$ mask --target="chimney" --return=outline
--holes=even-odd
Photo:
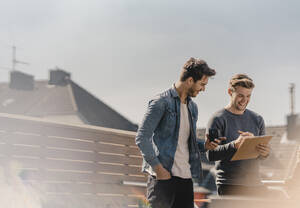
[[[27,74],[24,73],[19,71],[14,70],[10,72],[10,82],[9,86],[11,89],[22,90],[33,90],[34,88],[34,76]]]
[[[48,84],[53,85],[55,85],[64,86],[68,84],[68,80],[70,80],[71,76],[71,74],[67,72],[65,72],[65,71],[58,68],[54,69],[56,70],[50,70],[50,76]]]
[[[290,140],[299,140],[300,142],[300,118],[299,114],[295,114],[295,85],[293,82],[290,86],[290,107],[291,111],[290,115],[287,116],[287,138]]]
[[[287,116],[287,138],[290,140],[296,140],[300,141],[300,119],[299,114],[292,114]]]

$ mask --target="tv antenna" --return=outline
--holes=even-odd
[[[13,45],[12,48],[12,65],[11,69],[10,67],[0,67],[0,69],[15,71],[16,69],[16,65],[18,64],[29,65],[29,63],[22,61],[18,60],[16,57],[16,49],[17,49],[15,45]]]

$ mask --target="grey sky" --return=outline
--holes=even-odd
[[[46,1],[34,0],[0,0],[0,66],[11,66],[11,45],[16,44],[18,59],[29,62],[31,66],[18,66],[19,70],[35,75],[37,79],[45,79],[48,75],[48,69],[58,66],[72,73],[73,80],[136,123],[141,121],[148,100],[154,95],[171,86],[177,79],[183,63],[191,56],[200,57],[206,60],[210,66],[216,69],[218,74],[209,84],[205,93],[198,96],[195,100],[199,108],[199,126],[205,126],[208,119],[211,114],[228,103],[226,91],[228,80],[235,73],[247,73],[255,79],[256,87],[249,107],[264,116],[267,125],[276,125],[285,124],[285,116],[289,111],[289,98],[288,89],[290,81],[297,84],[296,104],[299,113],[300,94],[300,61],[299,57],[300,41],[300,2],[295,0],[280,1],[276,0],[246,0],[202,1],[154,0],[150,1],[136,0],[90,0],[86,1],[72,0],[51,0]],[[7,72],[2,70],[0,74],[0,82],[8,79]]]

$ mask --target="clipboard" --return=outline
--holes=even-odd
[[[261,136],[247,137],[243,140],[239,148],[231,159],[231,161],[241,160],[250,159],[258,158],[259,154],[256,149],[256,146],[259,144],[268,144],[271,139],[274,136],[268,135],[264,135],[266,136]]]

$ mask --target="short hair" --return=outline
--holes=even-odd
[[[203,75],[205,75],[209,77],[213,76],[217,73],[216,72],[215,70],[208,67],[207,63],[203,60],[196,58],[191,57],[184,65],[180,76],[180,81],[185,81],[187,78],[192,77],[194,82],[195,82],[202,79]]]
[[[237,86],[239,86],[249,89],[253,89],[255,86],[252,79],[247,75],[245,74],[237,74],[233,76],[230,81],[229,84],[230,89],[235,90]]]

